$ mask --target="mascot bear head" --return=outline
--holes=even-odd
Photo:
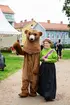
[[[38,32],[37,30],[25,30],[25,32],[26,36],[29,41],[34,42],[34,41],[39,40],[39,38],[42,34],[42,32]]]
[[[30,54],[35,53],[36,53],[40,52],[41,48],[40,49],[40,44],[39,40],[40,42],[40,37],[42,34],[43,33],[36,30],[31,30],[33,29],[29,30],[25,30],[26,38],[26,40],[24,44],[23,50],[26,52]]]

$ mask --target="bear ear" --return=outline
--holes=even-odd
[[[39,35],[42,36],[42,32],[39,32]]]
[[[29,30],[25,30],[24,33],[27,34]]]

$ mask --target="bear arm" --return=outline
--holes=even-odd
[[[13,46],[15,50],[16,50],[18,54],[22,55],[26,54],[25,53],[22,49],[19,43],[17,42],[15,42]]]

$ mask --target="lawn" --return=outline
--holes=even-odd
[[[62,54],[62,59],[70,59],[70,50],[63,49]]]
[[[22,68],[23,58],[23,57],[15,55],[17,54],[7,53],[3,53],[4,56],[6,61],[6,66],[4,71],[1,71],[0,69],[0,80],[2,80],[6,78],[12,74],[16,72],[20,69]],[[62,59],[70,59],[70,50],[65,50],[65,48],[62,52]]]
[[[1,71],[0,69],[0,80],[2,80],[6,78],[12,74],[16,72],[20,69],[21,69],[23,61],[23,57],[20,57],[14,54],[8,53],[3,53],[3,54],[5,58],[6,64],[6,66],[4,70],[5,71]]]

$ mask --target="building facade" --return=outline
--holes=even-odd
[[[8,21],[13,27],[14,25],[14,21],[15,21],[14,17],[14,13],[10,7],[6,5],[0,5],[0,8],[3,13]]]
[[[62,22],[58,24],[54,23],[46,22],[39,22],[41,23],[37,23],[33,28],[34,29],[36,29],[42,32],[43,34],[40,41],[41,44],[42,40],[44,40],[45,38],[49,38],[53,41],[51,42],[55,42],[53,43],[57,42],[60,38],[61,40],[62,44],[70,44],[69,30],[68,26],[66,25],[68,24],[63,24]]]

